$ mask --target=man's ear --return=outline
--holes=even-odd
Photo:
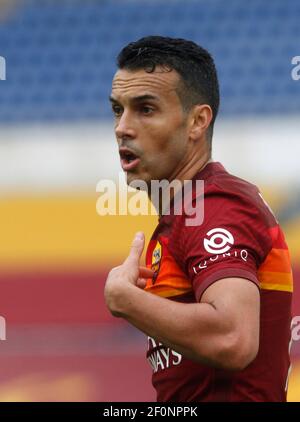
[[[193,141],[200,139],[207,130],[212,120],[213,115],[211,107],[207,104],[200,104],[194,106],[191,111],[190,122],[190,139],[195,140]]]

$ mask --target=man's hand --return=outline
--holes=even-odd
[[[137,233],[132,245],[129,255],[122,265],[115,268],[109,273],[105,288],[105,300],[110,311],[114,316],[123,318],[147,335],[187,358],[212,366],[228,370],[241,370],[248,366],[256,356],[259,347],[260,309],[260,294],[257,286],[249,280],[236,277],[224,278],[216,281],[206,289],[201,298],[201,303],[183,303],[143,291],[145,284],[145,278],[151,277],[153,273],[150,269],[140,268],[139,263],[144,246],[144,233]]]
[[[115,316],[121,316],[120,312],[118,308],[122,301],[122,295],[123,289],[127,289],[133,286],[138,287],[143,289],[146,285],[146,278],[151,278],[153,275],[153,271],[148,268],[139,266],[140,259],[144,248],[145,239],[143,232],[137,232],[132,243],[130,252],[123,264],[112,269],[108,275],[106,282],[104,293],[107,305],[111,312]]]

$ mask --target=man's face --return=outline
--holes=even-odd
[[[115,132],[119,148],[122,168],[127,172],[127,183],[137,179],[142,180],[149,184],[150,180],[160,180],[164,179],[173,180],[183,164],[187,155],[188,141],[187,119],[176,91],[180,78],[176,71],[165,71],[158,67],[154,72],[148,73],[143,70],[131,71],[123,69],[117,71],[113,80],[111,97],[112,107],[115,118]]]

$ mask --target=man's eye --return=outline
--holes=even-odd
[[[120,116],[122,112],[122,110],[120,106],[114,105],[112,106],[112,110],[115,116]]]
[[[142,106],[142,107],[141,109],[144,114],[149,114],[153,112],[154,111],[152,107],[148,106]]]

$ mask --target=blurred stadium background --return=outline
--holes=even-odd
[[[300,4],[298,0],[253,0],[246,2],[235,0],[188,1],[84,0],[0,0],[0,55],[6,59],[6,81],[0,81],[0,315],[6,319],[6,341],[0,341],[0,401],[147,401],[156,398],[150,383],[151,370],[145,359],[145,337],[121,321],[110,317],[103,304],[103,285],[107,271],[126,256],[132,236],[136,230],[144,229],[148,239],[156,222],[156,217],[101,217],[96,214],[96,182],[101,179],[117,178],[120,170],[108,100],[116,55],[123,45],[144,35],[159,34],[193,39],[209,49],[214,56],[219,72],[222,100],[221,112],[215,129],[214,158],[223,162],[227,169],[259,185],[283,226],[291,249],[295,280],[294,315],[300,315],[300,161],[300,82],[291,78],[291,58],[300,54]],[[293,366],[289,391],[289,401],[300,401],[300,340],[292,345]]]

